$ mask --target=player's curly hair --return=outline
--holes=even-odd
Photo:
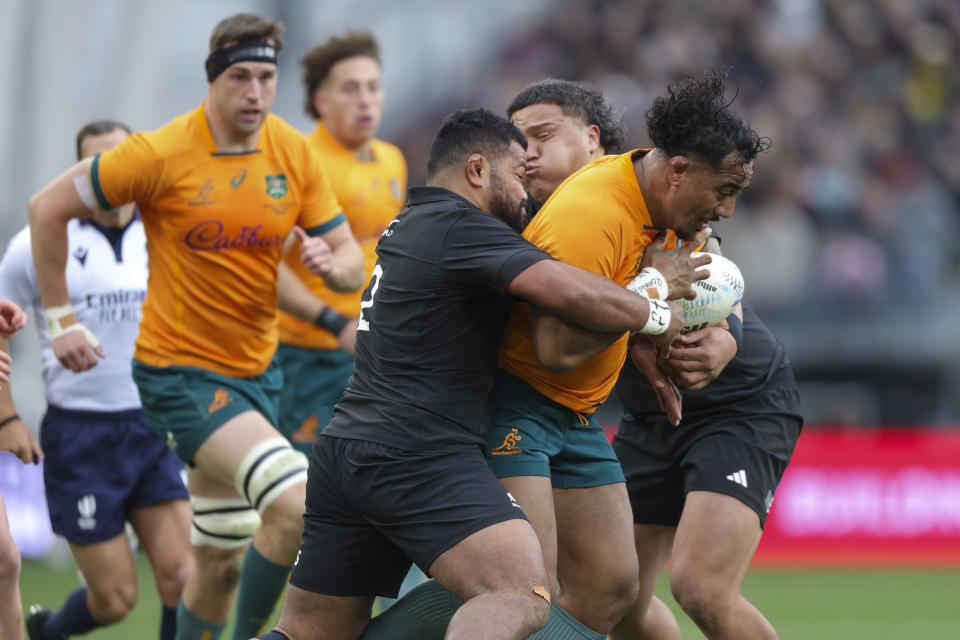
[[[669,156],[680,155],[694,156],[709,163],[714,169],[719,170],[725,157],[733,151],[738,152],[744,164],[753,160],[758,153],[765,151],[770,147],[770,138],[762,137],[745,121],[729,109],[733,100],[725,101],[724,90],[727,72],[714,70],[698,78],[688,78],[672,83],[668,88],[668,95],[656,98],[646,114],[648,133],[653,144]]]
[[[507,108],[507,114],[509,118],[517,111],[535,104],[556,104],[566,116],[578,119],[588,125],[596,125],[600,132],[600,143],[606,153],[611,154],[622,152],[626,137],[626,126],[612,106],[606,103],[602,92],[583,83],[552,78],[544,78],[529,85],[518,94]]]
[[[445,118],[438,129],[430,149],[427,162],[427,181],[448,167],[462,163],[472,154],[479,153],[491,162],[507,151],[511,142],[515,141],[525,150],[527,146],[526,138],[520,130],[507,120],[483,108],[466,110],[457,110]]]
[[[369,31],[348,31],[341,36],[333,36],[325,42],[311,49],[300,62],[302,69],[302,79],[306,92],[304,106],[306,113],[314,119],[321,119],[313,100],[314,93],[321,86],[328,76],[332,67],[338,62],[350,58],[361,56],[371,58],[381,66],[379,43]]]

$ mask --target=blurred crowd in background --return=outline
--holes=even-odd
[[[706,0],[569,0],[552,7],[545,20],[508,44],[485,84],[468,87],[476,94],[450,96],[451,105],[497,94],[503,106],[532,78],[546,76],[586,80],[600,87],[623,112],[630,146],[648,146],[643,116],[652,99],[672,81],[717,66],[729,70],[730,99],[757,131],[773,140],[771,151],[758,159],[756,174],[732,221],[715,229],[749,275],[748,298],[763,313],[797,315],[805,303],[852,320],[882,312],[888,303],[928,305],[944,294],[955,295],[960,254],[956,245],[960,208],[960,4],[951,0],[824,0],[820,1]],[[406,135],[400,142],[417,144]]]

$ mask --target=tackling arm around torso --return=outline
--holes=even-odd
[[[531,302],[534,315],[533,335],[537,358],[549,370],[560,370],[571,357],[582,355],[581,350],[591,350],[602,344],[596,353],[615,341],[627,331],[645,331],[650,315],[651,301],[622,287],[606,277],[554,260],[544,260],[524,270],[509,284],[508,293]],[[657,338],[667,346],[675,339],[682,324],[682,315],[676,303],[669,303],[671,314],[669,326]]]
[[[531,309],[531,328],[536,356],[545,369],[554,373],[561,373],[575,369],[613,344],[622,337],[624,330],[599,330],[569,316],[565,319],[551,309],[541,305]],[[648,266],[656,259],[661,275],[669,284],[669,300],[677,299],[692,293],[691,284],[706,275],[696,273],[696,267],[704,263],[704,259],[692,257],[693,247],[687,247],[674,251],[662,251],[662,242],[660,247],[654,247],[644,252],[641,268]],[[663,351],[667,352],[675,337],[664,334],[650,337]],[[593,277],[602,279],[605,284],[619,289],[624,294],[639,297],[608,279],[591,273]],[[683,317],[678,305],[670,303],[671,322]],[[698,245],[705,241],[710,232],[701,232],[694,241]],[[602,312],[603,307],[599,304],[591,310],[594,314]],[[630,331],[641,331],[632,327]]]

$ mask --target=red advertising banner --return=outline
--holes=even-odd
[[[755,564],[826,565],[924,565],[929,566],[960,565],[960,428],[874,428],[806,427],[800,437],[794,456],[777,491],[755,559]]]
[[[777,491],[754,562],[760,565],[825,566],[885,566],[894,565],[960,567],[960,428],[926,427],[896,428],[830,427],[806,426],[799,440],[794,456]],[[12,455],[0,451],[0,494],[4,499],[12,535],[25,556],[43,556],[50,551],[54,539],[46,512],[41,467],[24,466]],[[606,428],[611,438],[616,428]]]

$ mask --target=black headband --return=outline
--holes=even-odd
[[[252,43],[241,43],[222,48],[210,53],[205,63],[208,82],[212,82],[224,71],[230,66],[238,62],[246,61],[278,63],[277,49],[273,45],[263,42],[254,42]]]

